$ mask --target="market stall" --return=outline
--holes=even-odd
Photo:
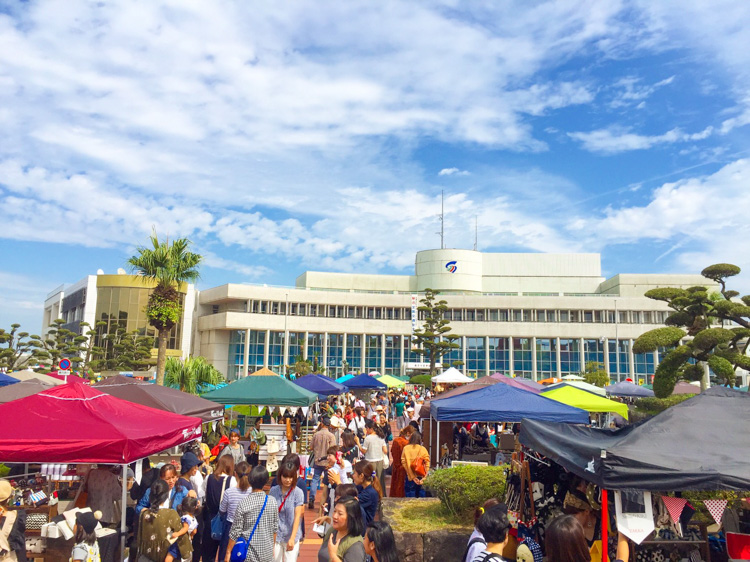
[[[92,386],[108,394],[127,401],[157,409],[187,416],[199,417],[204,423],[223,419],[224,409],[223,405],[179,390],[138,380],[131,377],[116,375],[102,380]]]
[[[498,382],[512,386],[516,388],[532,392],[538,395],[544,388],[543,386],[528,379],[509,377],[500,373],[496,373],[490,376],[490,377]]]
[[[750,448],[750,436],[746,430],[750,421],[750,395],[723,387],[714,387],[659,414],[640,424],[616,430],[601,429],[550,422],[523,420],[519,442],[531,452],[532,466],[538,453],[544,456],[539,462],[551,462],[602,490],[601,507],[603,539],[606,544],[606,531],[608,492],[614,491],[618,527],[637,544],[633,560],[655,560],[684,557],[710,559],[705,525],[688,524],[695,510],[678,492],[698,490],[750,491],[750,466],[746,461]],[[732,507],[728,499],[711,499],[704,502],[709,513],[720,523],[725,509]],[[638,508],[638,531],[634,537],[626,512]],[[626,509],[625,501],[632,506]]]
[[[32,370],[24,370],[20,371],[15,371],[9,374],[13,377],[21,382],[25,381],[36,380],[54,386],[65,384],[63,380],[58,379],[44,374],[38,373]]]
[[[446,384],[463,384],[472,382],[476,380],[463,374],[459,370],[454,367],[451,367],[442,373],[431,378],[433,385]]]
[[[224,387],[214,390],[203,395],[206,399],[225,405],[249,405],[272,409],[277,407],[281,409],[292,408],[305,408],[306,415],[309,407],[318,401],[318,395],[265,368],[252,374],[235,381]],[[258,451],[260,460],[267,460],[273,457],[280,459],[286,454],[289,443],[285,424],[263,424],[263,431],[269,436],[267,441]],[[244,441],[242,445],[250,445]]]
[[[19,379],[10,376],[4,373],[0,373],[0,388],[19,383]]]
[[[406,382],[399,379],[390,375],[384,375],[377,377],[378,381],[384,384],[389,388],[401,388],[405,386]]]
[[[620,414],[623,418],[628,419],[628,408],[626,404],[620,402],[616,402],[595,394],[565,384],[542,392],[541,396],[581,409],[591,413],[606,413],[610,412]]]
[[[563,382],[547,386],[543,391],[546,392],[555,388],[560,388],[566,386],[568,386],[582,390],[604,397],[606,397],[606,393],[605,389],[583,381],[573,380],[566,380]]]
[[[444,422],[487,422],[491,423],[518,422],[525,418],[541,420],[552,420],[565,423],[582,424],[589,423],[589,414],[583,410],[563,404],[540,395],[505,384],[498,383],[449,397],[433,399],[430,404],[430,417],[431,437],[425,445],[431,452],[431,458],[435,463],[442,444],[446,443],[447,433],[441,433],[441,426],[450,428],[452,424]],[[448,443],[452,443],[452,432]]]
[[[318,374],[309,374],[293,380],[294,384],[311,392],[316,393],[321,400],[325,400],[332,395],[339,395],[348,392],[348,387],[328,377]]]
[[[641,386],[628,381],[623,381],[605,387],[607,394],[614,396],[638,398],[643,397],[655,397],[653,390]]]
[[[3,387],[0,387],[0,404],[5,403],[32,395],[54,387],[52,385],[33,380],[29,381],[24,381],[16,384]]]
[[[0,428],[0,461],[15,463],[109,464],[121,466],[123,482],[127,482],[127,464],[201,437],[200,418],[183,416],[150,408],[122,400],[85,385],[63,384],[26,397],[0,405],[0,419],[4,420]],[[125,527],[126,486],[123,486],[121,522],[121,554],[124,547]]]

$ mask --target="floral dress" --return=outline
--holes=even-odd
[[[141,517],[138,532],[138,553],[155,562],[163,562],[168,552],[170,546],[169,539],[172,533],[181,529],[182,523],[179,515],[174,509],[161,509],[155,513],[148,509],[144,509],[141,513]],[[177,541],[182,559],[191,558],[192,550],[192,545],[187,535],[183,535]]]

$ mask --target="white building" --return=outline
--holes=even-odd
[[[423,360],[411,351],[410,336],[419,319],[412,317],[412,304],[426,288],[435,289],[448,304],[452,333],[459,336],[460,347],[442,360],[444,364],[462,360],[462,371],[477,376],[501,372],[538,380],[582,371],[587,361],[601,362],[614,379],[650,380],[663,353],[633,354],[632,343],[641,333],[662,325],[669,311],[665,304],[642,296],[649,289],[668,286],[681,287],[714,285],[700,275],[621,274],[608,279],[602,278],[599,254],[506,254],[447,249],[418,252],[413,276],[306,272],[296,279],[296,287],[272,287],[264,285],[228,284],[199,292],[197,305],[193,354],[204,356],[231,379],[264,366],[279,372],[299,356],[311,359],[316,356],[329,374],[341,374],[344,360],[352,371],[403,374],[409,365]]]

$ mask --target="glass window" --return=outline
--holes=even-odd
[[[584,363],[595,362],[600,364],[603,368],[605,363],[604,354],[604,341],[599,339],[586,339],[584,342]]]
[[[249,373],[255,372],[264,366],[265,337],[266,333],[263,331],[251,330],[248,345],[248,365]]]
[[[508,338],[490,337],[489,340],[489,369],[490,373],[494,373],[499,372],[504,374],[508,374],[510,370],[510,364]]]
[[[303,332],[290,332],[289,334],[288,363],[292,364],[303,358],[304,334]]]
[[[358,371],[362,369],[362,337],[358,334],[346,334],[346,359],[351,369]]]
[[[385,357],[384,374],[399,375],[401,371],[401,336],[395,335],[387,335],[385,338]]]
[[[244,348],[245,330],[234,330],[230,332],[230,342],[228,348],[228,369],[227,376],[228,380],[235,380],[243,372],[242,368],[244,357]]]
[[[531,338],[513,338],[513,371],[518,376],[522,376],[526,378],[531,378],[532,374],[532,342]]]
[[[414,346],[409,335],[402,338],[402,343],[403,345],[405,362],[425,362],[429,360],[426,356],[416,353],[413,350]]]
[[[561,374],[576,374],[583,371],[580,360],[579,340],[575,339],[560,339],[560,346]]]
[[[609,352],[610,373],[613,378],[619,381],[629,376],[629,340],[619,340],[619,344],[616,352],[615,340],[608,340],[609,346],[608,354]]]
[[[522,322],[523,320],[523,310],[519,310],[517,309],[511,311],[513,320],[515,322]]]
[[[323,359],[324,334],[320,333],[308,333],[307,354],[306,360],[307,359],[312,362],[317,356],[319,364]]]
[[[329,333],[327,343],[327,369],[335,374],[347,374],[342,371],[343,362],[343,354],[344,334],[333,334]]]
[[[569,322],[570,318],[569,311],[565,310],[560,310],[559,313],[559,321],[562,323]]]
[[[268,365],[271,370],[277,373],[282,373],[284,366],[284,332],[278,332],[272,331],[270,334],[270,341],[268,359]]]
[[[536,367],[538,378],[543,379],[557,375],[557,359],[556,340],[551,338],[536,338]]]
[[[465,371],[467,375],[477,377],[486,375],[487,365],[485,349],[485,337],[466,337],[466,367]]]
[[[366,360],[365,371],[369,372],[376,371],[380,372],[382,365],[382,354],[381,356],[382,343],[380,335],[367,335],[365,339],[366,349]]]
[[[452,349],[442,357],[442,361],[443,369],[450,367],[454,361],[463,361],[462,338],[459,337],[452,341],[459,346],[456,348]],[[463,370],[462,366],[461,368],[462,372]]]
[[[635,373],[639,380],[647,381],[646,376],[654,375],[655,371],[654,354],[652,352],[648,353],[634,354],[634,361]]]

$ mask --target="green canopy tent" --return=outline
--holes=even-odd
[[[203,398],[222,404],[270,406],[285,406],[308,407],[318,400],[317,394],[309,391],[278,375],[267,369],[263,369],[257,372],[233,382],[226,386],[204,394]]]
[[[388,388],[401,387],[405,386],[405,382],[390,375],[384,375],[376,378],[388,387]]]
[[[581,389],[566,385],[556,388],[543,391],[541,395],[559,402],[591,412],[601,413],[606,412],[613,412],[622,416],[623,418],[628,419],[628,408],[626,404],[611,400]]]

